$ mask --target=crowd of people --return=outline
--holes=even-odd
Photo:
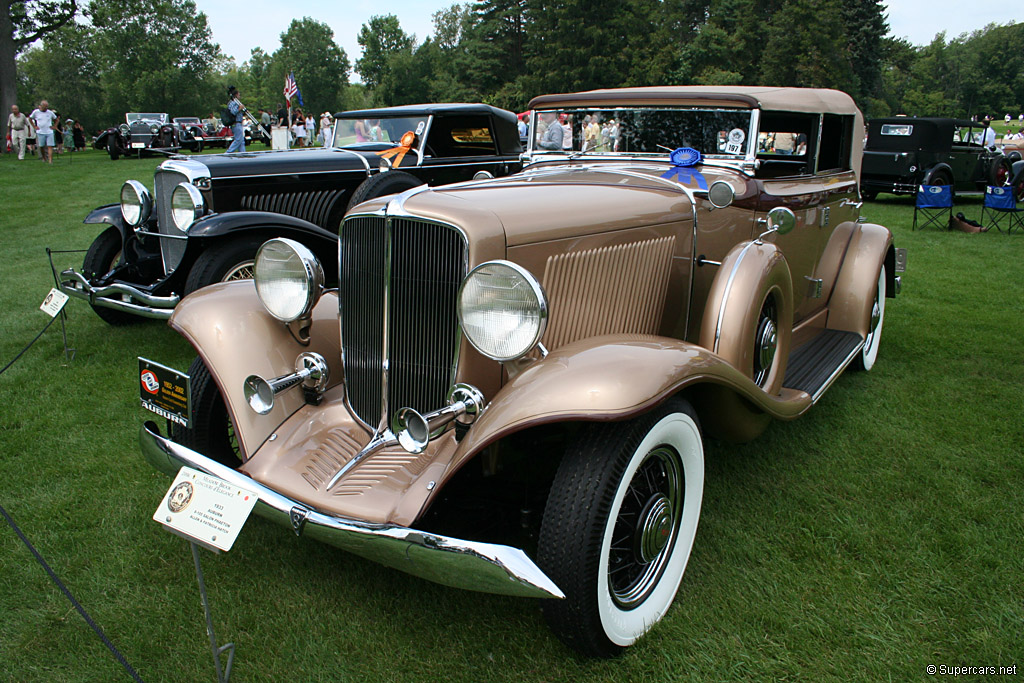
[[[71,118],[62,119],[59,113],[51,108],[45,99],[29,114],[24,114],[16,104],[11,106],[7,124],[5,152],[16,153],[19,160],[24,160],[26,154],[39,157],[42,161],[52,164],[54,151],[58,154],[73,151],[80,151],[85,148],[85,132],[80,122]]]

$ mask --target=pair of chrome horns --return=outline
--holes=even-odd
[[[258,375],[251,375],[244,380],[243,392],[246,400],[251,409],[258,414],[265,415],[273,410],[276,395],[301,383],[307,388],[319,394],[323,391],[329,378],[329,368],[324,358],[319,354],[312,352],[305,352],[298,356],[295,366],[295,372],[268,380]]]
[[[430,441],[431,435],[453,421],[466,427],[472,424],[483,410],[485,403],[484,395],[476,388],[470,385],[460,383],[453,386],[448,393],[446,407],[424,415],[409,407],[399,409],[392,418],[391,429],[403,449],[412,454],[418,454],[425,451]]]

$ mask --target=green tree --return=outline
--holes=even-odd
[[[17,96],[17,71],[16,60],[18,53],[25,49],[37,40],[69,23],[74,17],[78,10],[77,0],[0,0],[0,107],[4,113],[9,112]],[[26,111],[32,111],[26,103]]]
[[[790,0],[772,17],[761,59],[760,82],[767,85],[847,89],[855,76],[846,55],[846,43],[841,22],[834,19],[840,15],[839,0]]]
[[[382,83],[389,76],[391,56],[400,51],[412,51],[415,37],[407,35],[401,28],[398,18],[394,15],[373,16],[361,29],[357,39],[363,50],[363,54],[356,62],[355,68],[361,76],[364,83],[372,90]]]
[[[841,11],[844,32],[846,36],[847,54],[855,79],[848,91],[852,95],[860,102],[863,109],[867,99],[877,97],[881,89],[881,65],[882,55],[881,44],[889,29],[881,0],[842,0]]]
[[[219,46],[213,42],[205,13],[198,11],[194,0],[92,0],[88,10],[97,39],[95,44],[97,60],[106,66],[100,77],[104,113],[111,121],[121,119],[125,111],[163,111],[173,115],[194,114],[226,101],[226,94],[218,92],[217,83],[213,78],[215,68],[222,57]]]
[[[99,78],[99,72],[92,52],[93,34],[91,27],[72,22],[45,37],[40,45],[25,52],[19,60],[19,70],[23,87],[19,93],[20,100],[25,103],[48,99],[51,107],[60,112],[63,118],[72,117],[80,121],[87,130],[92,130],[109,124],[102,120],[95,91],[95,84]]]
[[[274,68],[266,70],[266,76],[283,86],[284,78],[288,73],[293,73],[306,104],[305,111],[336,111],[344,107],[350,64],[345,51],[335,43],[333,30],[324,23],[305,17],[300,20],[293,20],[286,31],[281,34],[281,46],[273,55]],[[268,86],[268,93],[273,92],[272,86]]]

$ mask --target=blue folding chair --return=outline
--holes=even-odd
[[[922,229],[931,225],[948,230],[953,208],[952,188],[948,185],[920,185],[917,192],[912,230],[916,230],[918,223],[918,212],[922,214]]]
[[[1006,233],[1011,233],[1015,228],[1024,231],[1024,208],[1017,208],[1013,188],[1009,186],[987,186],[985,196],[981,219],[982,225],[990,225],[986,221],[986,213],[990,214],[991,225],[993,225],[1002,233],[1002,224],[1006,224]]]

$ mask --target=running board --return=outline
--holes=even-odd
[[[857,355],[862,349],[865,340],[857,333],[837,330],[825,330],[810,341],[792,351],[788,359],[787,369],[783,384],[787,388],[805,392],[812,397],[815,404],[835,379]]]

